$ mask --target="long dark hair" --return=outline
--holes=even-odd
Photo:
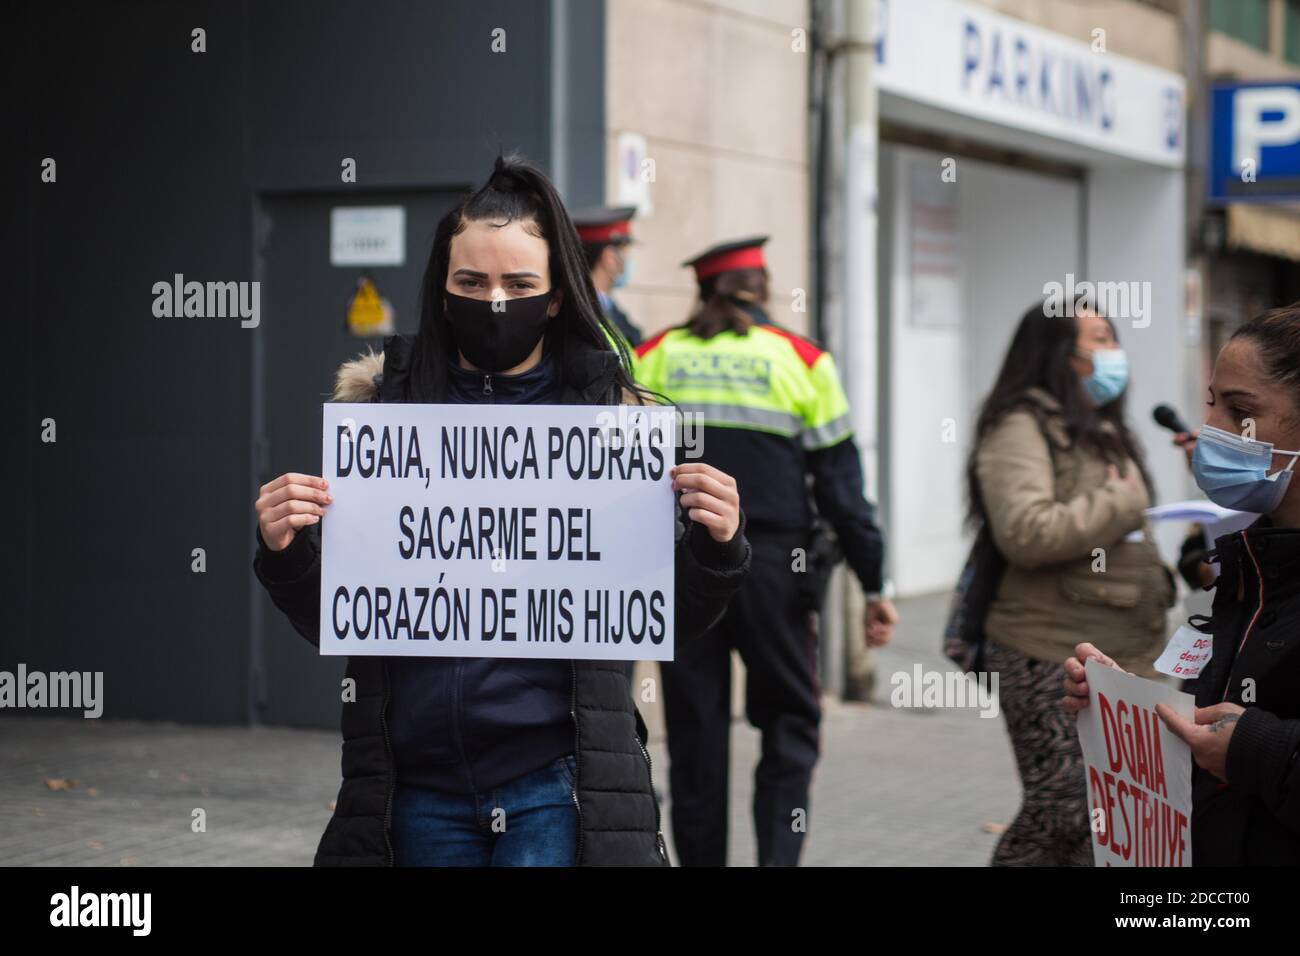
[[[626,344],[604,314],[598,302],[577,232],[553,184],[537,166],[515,154],[499,155],[488,181],[444,216],[438,224],[421,286],[420,321],[410,373],[410,400],[418,402],[440,402],[445,400],[447,385],[446,359],[458,355],[454,334],[445,315],[444,300],[451,241],[469,222],[488,220],[501,227],[514,221],[529,224],[531,232],[547,241],[552,289],[564,293],[559,311],[549,323],[544,349],[554,354],[563,370],[565,343],[576,338],[600,350],[618,351],[619,361],[614,383],[642,397],[648,393],[638,388],[628,372],[630,360]]]
[[[1073,315],[1058,315],[1046,299],[1027,310],[1020,320],[993,387],[981,407],[967,466],[968,524],[977,528],[987,516],[975,467],[980,443],[990,430],[1011,411],[1034,406],[1028,390],[1036,387],[1050,394],[1059,403],[1071,444],[1092,450],[1109,459],[1131,458],[1137,465],[1152,501],[1155,490],[1140,447],[1125,421],[1125,393],[1105,405],[1096,408],[1086,397],[1078,375],[1069,363],[1079,334],[1075,316],[1082,310],[1097,312],[1082,298],[1076,301]],[[1104,317],[1114,333],[1116,328],[1109,318]]]
[[[744,335],[753,323],[753,317],[744,309],[745,305],[762,306],[768,301],[767,270],[758,268],[728,270],[702,280],[699,284],[699,298],[697,307],[685,324],[686,329],[693,335],[706,340],[710,339],[720,332],[729,330]]]

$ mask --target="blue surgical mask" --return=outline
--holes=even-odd
[[[1300,451],[1276,451],[1270,443],[1253,440],[1207,425],[1200,429],[1193,454],[1192,471],[1197,484],[1215,504],[1234,510],[1260,514],[1270,514],[1278,507],[1287,490]],[[1284,469],[1268,474],[1274,455],[1291,456],[1291,460]]]
[[[1091,375],[1083,379],[1083,383],[1094,404],[1099,407],[1107,404],[1121,395],[1127,386],[1129,377],[1129,369],[1126,353],[1121,349],[1095,350],[1090,356],[1093,367]]]
[[[614,288],[624,288],[630,280],[632,269],[632,262],[629,258],[622,258],[623,267],[618,277],[614,280],[612,284]]]

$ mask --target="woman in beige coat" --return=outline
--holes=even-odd
[[[985,620],[987,667],[999,674],[999,696],[1022,782],[1024,802],[994,851],[993,865],[1089,865],[1091,850],[1084,772],[1074,720],[1061,710],[1061,660],[1076,645],[1096,634],[1126,670],[1149,675],[1165,634],[1166,611],[1173,601],[1174,585],[1155,548],[1143,511],[1152,503],[1152,486],[1139,448],[1123,417],[1128,366],[1110,321],[1078,302],[1069,316],[1046,301],[1028,311],[1019,324],[998,377],[981,410],[968,471],[971,523],[986,524],[1007,566]]]

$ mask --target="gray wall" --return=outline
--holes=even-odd
[[[445,190],[483,181],[499,148],[518,149],[546,165],[559,154],[570,204],[598,203],[604,195],[604,3],[600,0],[347,3],[343,2],[24,4],[5,8],[6,149],[2,233],[10,269],[8,325],[19,359],[2,385],[6,396],[2,669],[105,671],[106,716],[222,723],[255,720],[252,655],[253,439],[256,337],[235,319],[154,318],[152,285],[177,273],[202,281],[254,280],[254,212],[279,195],[389,189]],[[567,56],[553,71],[552,16],[562,20]],[[340,184],[340,161],[357,159],[359,184]],[[57,160],[57,184],[40,183],[40,163],[47,155]],[[207,53],[189,52],[192,28],[207,29]],[[206,548],[207,573],[191,573],[191,549]],[[507,53],[491,53],[491,30],[507,30]],[[40,442],[40,421],[57,421],[57,443]],[[408,248],[407,257],[426,258],[427,248]]]

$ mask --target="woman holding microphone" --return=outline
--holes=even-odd
[[[1247,529],[1218,538],[1209,558],[1220,566],[1210,625],[1213,637],[1212,657],[1196,680],[1188,683],[1196,698],[1195,720],[1190,722],[1162,704],[1156,710],[1169,729],[1189,745],[1193,759],[1192,860],[1197,866],[1300,864],[1300,605],[1300,485],[1291,479],[1300,450],[1300,304],[1262,314],[1239,328],[1219,353],[1210,383],[1205,424],[1197,435],[1192,464],[1197,485],[1218,505],[1262,516]],[[1090,642],[1079,644],[1066,663],[1064,710],[1073,715],[1089,705],[1084,663],[1091,657],[1110,667],[1123,668]]]
[[[652,784],[644,724],[631,699],[622,661],[360,656],[349,658],[347,674],[356,681],[356,701],[343,704],[343,784],[315,857],[316,865],[667,865],[667,856]],[[645,394],[628,378],[626,353],[601,314],[574,227],[551,183],[535,166],[516,158],[499,158],[487,184],[451,211],[438,225],[423,283],[418,334],[386,338],[384,354],[363,357],[340,368],[334,400],[435,403],[646,404]],[[712,625],[748,574],[749,554],[735,481],[714,467],[690,462],[674,469],[673,486],[679,496],[675,558],[675,640],[686,642]],[[328,484],[319,477],[286,473],[262,487],[256,505],[258,519],[256,575],[297,630],[313,644],[319,644],[320,540],[317,526],[331,503]]]

